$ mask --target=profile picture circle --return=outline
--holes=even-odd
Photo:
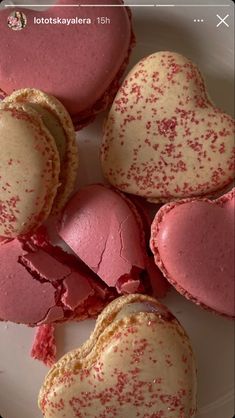
[[[24,13],[22,12],[17,11],[13,11],[8,17],[7,21],[8,25],[9,28],[15,31],[19,31],[25,28],[27,24],[27,19]]]

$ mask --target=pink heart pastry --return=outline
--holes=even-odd
[[[235,189],[233,190],[216,200],[212,201],[204,199],[189,199],[167,204],[160,209],[153,222],[151,229],[151,247],[155,257],[155,262],[172,285],[182,294],[197,304],[228,317],[235,317],[234,284],[234,211]]]
[[[166,308],[154,299],[141,295],[131,295],[116,300],[107,307],[99,317],[94,331],[90,338],[82,347],[67,354],[52,368],[45,381],[39,396],[39,405],[45,418],[138,418],[194,418],[196,411],[196,373],[194,357],[189,339],[180,324]]]
[[[231,182],[234,176],[234,123],[233,119],[214,106],[208,97],[203,79],[197,67],[185,57],[173,52],[158,52],[140,61],[131,71],[124,81],[115,99],[105,125],[101,157],[104,175],[112,185],[125,192],[143,196],[149,200],[163,202],[188,197],[210,195],[222,189]]]
[[[6,22],[12,9],[7,9],[0,12],[1,59],[0,66],[0,89],[6,94],[10,94],[15,90],[28,87],[40,89],[57,97],[65,106],[70,113],[74,121],[80,126],[87,123],[95,114],[105,109],[112,100],[119,86],[119,81],[126,67],[134,38],[131,27],[129,10],[123,7],[82,7],[87,1],[70,0],[69,4],[81,7],[56,7],[69,3],[64,0],[58,0],[56,5],[43,12],[17,8],[26,15],[27,24],[24,29],[16,31],[10,30]],[[123,5],[122,0],[110,0],[110,4]],[[103,1],[91,0],[89,4],[103,4]],[[99,23],[102,15],[105,19],[106,24]]]

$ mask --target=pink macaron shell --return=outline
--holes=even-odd
[[[76,309],[78,305],[82,303],[86,300],[88,296],[91,296],[95,294],[94,290],[90,284],[89,280],[84,280],[84,276],[78,275],[80,274],[76,272],[73,272],[64,280],[63,284],[65,288],[65,292],[63,296],[62,295],[62,300],[63,304],[72,310]]]
[[[147,201],[147,200],[140,196],[132,195],[130,195],[132,194],[128,195],[128,199],[134,204],[137,209],[138,213],[140,214],[144,229],[147,246],[149,246],[150,232],[151,225],[156,213],[160,208],[163,205],[159,204],[153,203]]]
[[[154,257],[152,256],[148,257],[147,272],[149,283],[150,281],[151,290],[150,294],[155,297],[158,298],[164,298],[171,287],[169,283],[164,276],[162,272],[157,266],[154,261]]]
[[[25,254],[23,258],[25,264],[30,270],[30,271],[34,272],[38,274],[42,277],[51,282],[55,282],[63,279],[71,274],[71,269],[67,266],[61,263],[41,249],[38,249],[37,252]]]
[[[94,298],[103,301],[104,306],[109,299],[113,299],[115,292],[105,285],[106,284],[100,280],[98,276],[91,270],[77,257],[73,253],[70,248],[63,242],[63,248],[60,246],[62,243],[58,234],[56,221],[55,220],[50,221],[50,231],[44,226],[39,228],[34,235],[26,237],[25,245],[33,251],[37,248],[43,249],[55,259],[66,266],[69,266],[72,272],[68,277],[68,280],[64,279],[63,284],[65,290],[74,295],[77,294],[81,300],[85,290],[89,291],[89,296],[92,296],[93,306],[95,308]],[[75,284],[77,289],[73,289]],[[85,305],[88,308],[89,303]],[[76,284],[75,278],[77,282]]]
[[[166,277],[176,288],[180,292],[196,303],[228,317],[235,317],[234,286],[234,190],[214,201],[203,199],[188,199],[166,205],[158,212],[152,225],[151,247],[155,257],[155,261]]]
[[[1,11],[0,30],[2,43],[1,54],[2,58],[0,68],[0,86],[2,91],[8,95],[15,90],[27,87],[36,88],[56,96],[66,107],[76,123],[80,123],[84,119],[89,118],[105,108],[113,97],[119,86],[119,81],[126,67],[134,38],[132,32],[130,20],[130,13],[125,7],[81,7],[77,8],[71,7],[58,7],[68,3],[64,0],[58,0],[54,6],[43,11],[39,11],[17,8],[27,16],[27,25],[23,30],[19,31],[10,30],[7,25],[7,19],[9,15],[9,9]],[[92,24],[38,24],[39,19],[74,19],[78,17],[84,19],[91,19]],[[99,24],[97,19],[103,16],[109,20],[110,24]],[[111,0],[110,4],[122,5],[122,0]],[[104,4],[101,0],[90,0],[90,4]],[[70,4],[75,6],[79,3],[75,0],[71,0]],[[84,0],[80,0],[80,4],[88,3]]]
[[[144,292],[144,289],[140,280],[140,276],[139,278],[138,274],[134,274],[131,276],[127,275],[120,278],[116,284],[116,289],[119,294],[128,294],[139,293],[142,289]]]
[[[130,275],[133,268],[141,270],[145,268],[145,253],[142,240],[142,232],[134,214],[125,200],[119,194],[112,190],[101,185],[93,185],[85,188],[76,193],[64,209],[59,227],[59,235],[81,260],[86,264],[109,286],[114,287],[120,278],[125,275]]]
[[[53,324],[57,322],[62,322],[65,320],[65,316],[64,311],[62,306],[57,306],[57,305],[50,308],[45,317],[42,321],[37,324],[39,326],[41,326],[45,324],[48,325]]]
[[[24,262],[26,262],[31,272],[34,272],[49,281],[54,282],[58,290],[57,295],[57,306],[52,307],[43,321],[43,323],[51,323],[60,320],[64,320],[66,317],[66,309],[70,309],[70,316],[73,315],[74,310],[91,296],[94,295],[94,290],[90,284],[88,277],[82,272],[76,271],[72,271],[70,267],[64,264],[42,250],[38,249],[36,253],[30,253],[24,256]]]
[[[47,252],[43,249],[37,248],[25,250],[26,246],[18,240],[13,240],[0,247],[0,267],[1,271],[0,282],[0,319],[2,320],[31,325],[38,325],[47,324],[64,321],[71,319],[79,319],[81,314],[82,318],[92,316],[88,311],[89,302],[100,311],[105,304],[106,299],[109,300],[109,295],[102,299],[96,290],[92,285],[93,281],[92,272],[86,271],[77,265],[73,267],[65,262],[69,256],[61,250],[59,252],[55,250],[55,256]],[[63,255],[59,261],[58,253]],[[53,253],[53,246],[50,251]]]
[[[1,272],[0,281],[0,316],[1,320],[10,321],[25,324],[35,324],[43,320],[49,309],[56,304],[55,299],[56,290],[50,282],[45,282],[43,283],[33,278],[23,265],[19,263],[19,258],[24,256],[24,252],[21,245],[18,240],[14,240],[1,246],[0,255],[0,268]]]
[[[0,246],[4,244],[9,241],[9,239],[4,237],[1,237],[0,235]]]

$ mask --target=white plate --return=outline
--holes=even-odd
[[[231,7],[188,7],[193,2],[185,0],[187,7],[177,7],[133,8],[134,26],[137,37],[137,46],[131,58],[131,66],[144,56],[159,50],[174,50],[182,53],[198,63],[205,75],[208,85],[210,95],[217,105],[221,107],[231,114],[233,113],[233,68],[234,58],[233,31],[234,33],[233,18],[234,9],[232,3],[225,0],[214,0],[214,4],[228,3]],[[172,310],[184,326],[191,338],[197,359],[198,371],[198,402],[199,410],[196,418],[232,418],[234,411],[233,395],[234,391],[234,325],[231,321],[218,317],[195,306],[172,290],[164,301]],[[0,328],[0,413],[5,418],[42,418],[37,406],[37,394],[47,370],[43,365],[36,361],[30,359],[29,353],[35,330],[26,327],[1,323]],[[80,164],[79,175],[79,186],[102,180],[101,170],[99,164],[99,142],[101,135],[101,128],[104,115],[101,115],[93,125],[79,133]],[[60,356],[70,349],[77,347],[88,337],[94,325],[94,321],[86,321],[82,323],[67,324],[58,326],[56,333]],[[223,22],[217,29],[218,20],[217,13],[223,18],[228,14],[226,21],[229,25],[229,29]],[[19,0],[14,3],[36,4],[35,1],[24,2]],[[136,0],[132,4],[143,4],[148,2]],[[194,19],[204,19],[203,23],[194,22]],[[197,2],[206,5],[202,0]],[[208,4],[212,4],[212,0],[208,0]],[[131,4],[131,0],[126,3]]]

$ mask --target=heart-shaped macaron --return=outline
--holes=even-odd
[[[209,196],[222,189],[232,181],[234,174],[234,120],[215,107],[209,99],[203,79],[197,67],[185,57],[173,52],[158,52],[140,61],[131,71],[125,80],[115,99],[105,125],[101,156],[104,175],[109,180],[111,184],[123,191],[142,196],[150,200],[163,202],[175,199],[196,196]]]
[[[189,339],[180,324],[166,308],[154,299],[141,295],[132,295],[115,300],[109,305],[98,318],[95,330],[88,341],[80,348],[65,355],[50,371],[41,390],[39,397],[39,404],[45,418],[73,418],[77,417],[96,418],[148,418],[191,418],[195,416],[196,408],[196,375],[194,358]]]
[[[228,317],[235,317],[234,274],[234,213],[235,189],[214,201],[203,199],[189,199],[170,203],[163,206],[157,214],[152,225],[151,242],[151,247],[154,254],[156,263],[166,277],[180,293],[197,304]]]
[[[48,217],[52,213],[58,212],[62,209],[73,189],[77,174],[78,157],[75,132],[72,121],[66,109],[55,97],[34,89],[23,89],[15,92],[0,103],[0,146],[1,150],[0,161],[0,236],[10,238],[24,235],[37,229]]]
[[[9,28],[7,22],[12,10],[8,8],[0,12],[1,61],[0,66],[0,90],[7,94],[11,94],[15,90],[28,87],[40,89],[57,97],[66,107],[74,120],[79,126],[85,124],[87,120],[106,107],[113,98],[118,88],[120,79],[127,64],[131,47],[133,42],[129,11],[124,7],[84,7],[87,1],[83,0],[71,0],[68,5],[67,0],[58,0],[54,6],[45,11],[39,11],[17,8],[17,11],[24,13],[27,19],[27,24],[24,29],[15,31]],[[110,0],[109,4],[120,5],[124,3],[120,0]],[[88,2],[92,5],[103,4],[103,1],[92,0]]]

